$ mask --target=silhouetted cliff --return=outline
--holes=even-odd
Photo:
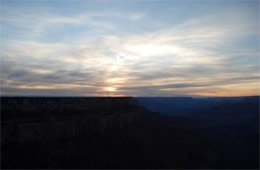
[[[214,149],[208,141],[208,137],[202,129],[197,128],[196,122],[186,118],[176,117],[172,117],[151,112],[139,106],[138,102],[133,98],[126,98],[121,98],[1,98],[1,113],[2,119],[1,123],[2,129],[1,137],[2,141],[2,168],[211,168],[214,164]]]
[[[197,123],[195,128],[204,129],[208,136],[211,147],[214,148],[214,164],[210,167],[217,169],[221,168],[226,169],[255,169],[259,168],[259,96],[251,96],[247,97],[227,97],[205,98],[187,98],[169,97],[137,98],[140,104],[152,111],[156,111],[162,114],[184,117],[196,121]]]

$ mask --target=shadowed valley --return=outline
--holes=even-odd
[[[57,97],[50,98],[30,97],[1,97],[1,130],[2,168],[122,168],[193,168],[258,168],[259,148],[259,98],[257,97],[227,100],[218,98],[214,99],[168,98],[92,97],[65,98]]]

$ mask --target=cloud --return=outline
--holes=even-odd
[[[178,24],[167,24],[167,27],[147,32],[131,32],[123,30],[122,23],[135,24],[139,21],[146,22],[150,16],[143,12],[110,11],[86,13],[79,13],[72,15],[64,15],[41,13],[33,16],[22,11],[19,19],[15,14],[0,18],[4,26],[3,30],[9,34],[9,26],[19,37],[4,38],[1,55],[1,90],[3,94],[13,94],[58,95],[62,94],[67,95],[105,95],[109,94],[118,95],[139,95],[152,96],[216,94],[222,90],[226,92],[230,89],[233,93],[232,88],[239,90],[246,86],[250,95],[259,83],[259,49],[238,46],[234,43],[238,40],[243,41],[244,37],[254,36],[259,37],[259,33],[255,29],[259,27],[253,23],[249,16],[241,12],[226,11],[222,13],[188,19]],[[62,37],[56,41],[54,37]],[[73,30],[68,32],[68,26]]]

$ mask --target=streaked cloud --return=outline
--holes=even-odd
[[[91,10],[87,11],[72,7],[71,12],[64,12],[68,7],[60,3],[62,12],[50,3],[43,8],[37,3],[33,3],[39,11],[31,9],[27,12],[28,2],[18,7],[14,3],[3,3],[3,14],[1,18],[2,32],[4,33],[1,54],[1,95],[96,95],[101,96],[105,95],[112,96],[124,95],[139,96],[152,96],[207,95],[211,96],[234,95],[259,95],[259,80],[260,76],[259,69],[259,16],[255,5],[260,3],[256,1],[240,3],[234,2],[226,2],[228,6],[233,6],[233,11],[217,2],[218,10],[209,3],[203,11],[199,11],[195,17],[186,10],[190,8],[199,9],[198,5],[190,2],[187,6],[175,7],[174,4],[182,4],[175,2],[168,3],[162,2],[156,2],[165,7],[161,9],[152,3],[147,3],[148,7],[134,7],[138,4],[134,1],[128,3],[129,7],[114,7],[107,5],[104,10],[96,6]],[[173,16],[166,16],[176,9],[179,13],[181,20]],[[78,1],[84,6],[84,2]],[[153,15],[158,13],[158,17]]]

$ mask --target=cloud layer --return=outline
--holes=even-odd
[[[118,96],[122,95],[139,96],[220,96],[259,95],[259,80],[260,76],[259,69],[259,9],[255,7],[260,2],[254,1],[247,3],[227,2],[226,6],[220,3],[212,11],[213,4],[208,4],[205,11],[200,11],[198,5],[190,2],[186,5],[173,3],[155,2],[166,8],[162,9],[151,2],[147,7],[134,8],[137,2],[133,1],[128,7],[116,7],[108,5],[96,9],[97,3],[93,10],[88,11],[82,10],[70,1],[72,7],[71,11],[66,13],[67,7],[57,0],[57,2],[64,11],[60,11],[52,3],[48,3],[43,6],[39,3],[30,4],[36,7],[28,10],[29,4],[3,3],[1,19],[2,32],[1,61],[1,95],[73,96]],[[195,9],[197,15],[190,14],[187,10],[191,7]],[[84,6],[84,2],[78,1]],[[180,18],[176,17],[176,11]]]

